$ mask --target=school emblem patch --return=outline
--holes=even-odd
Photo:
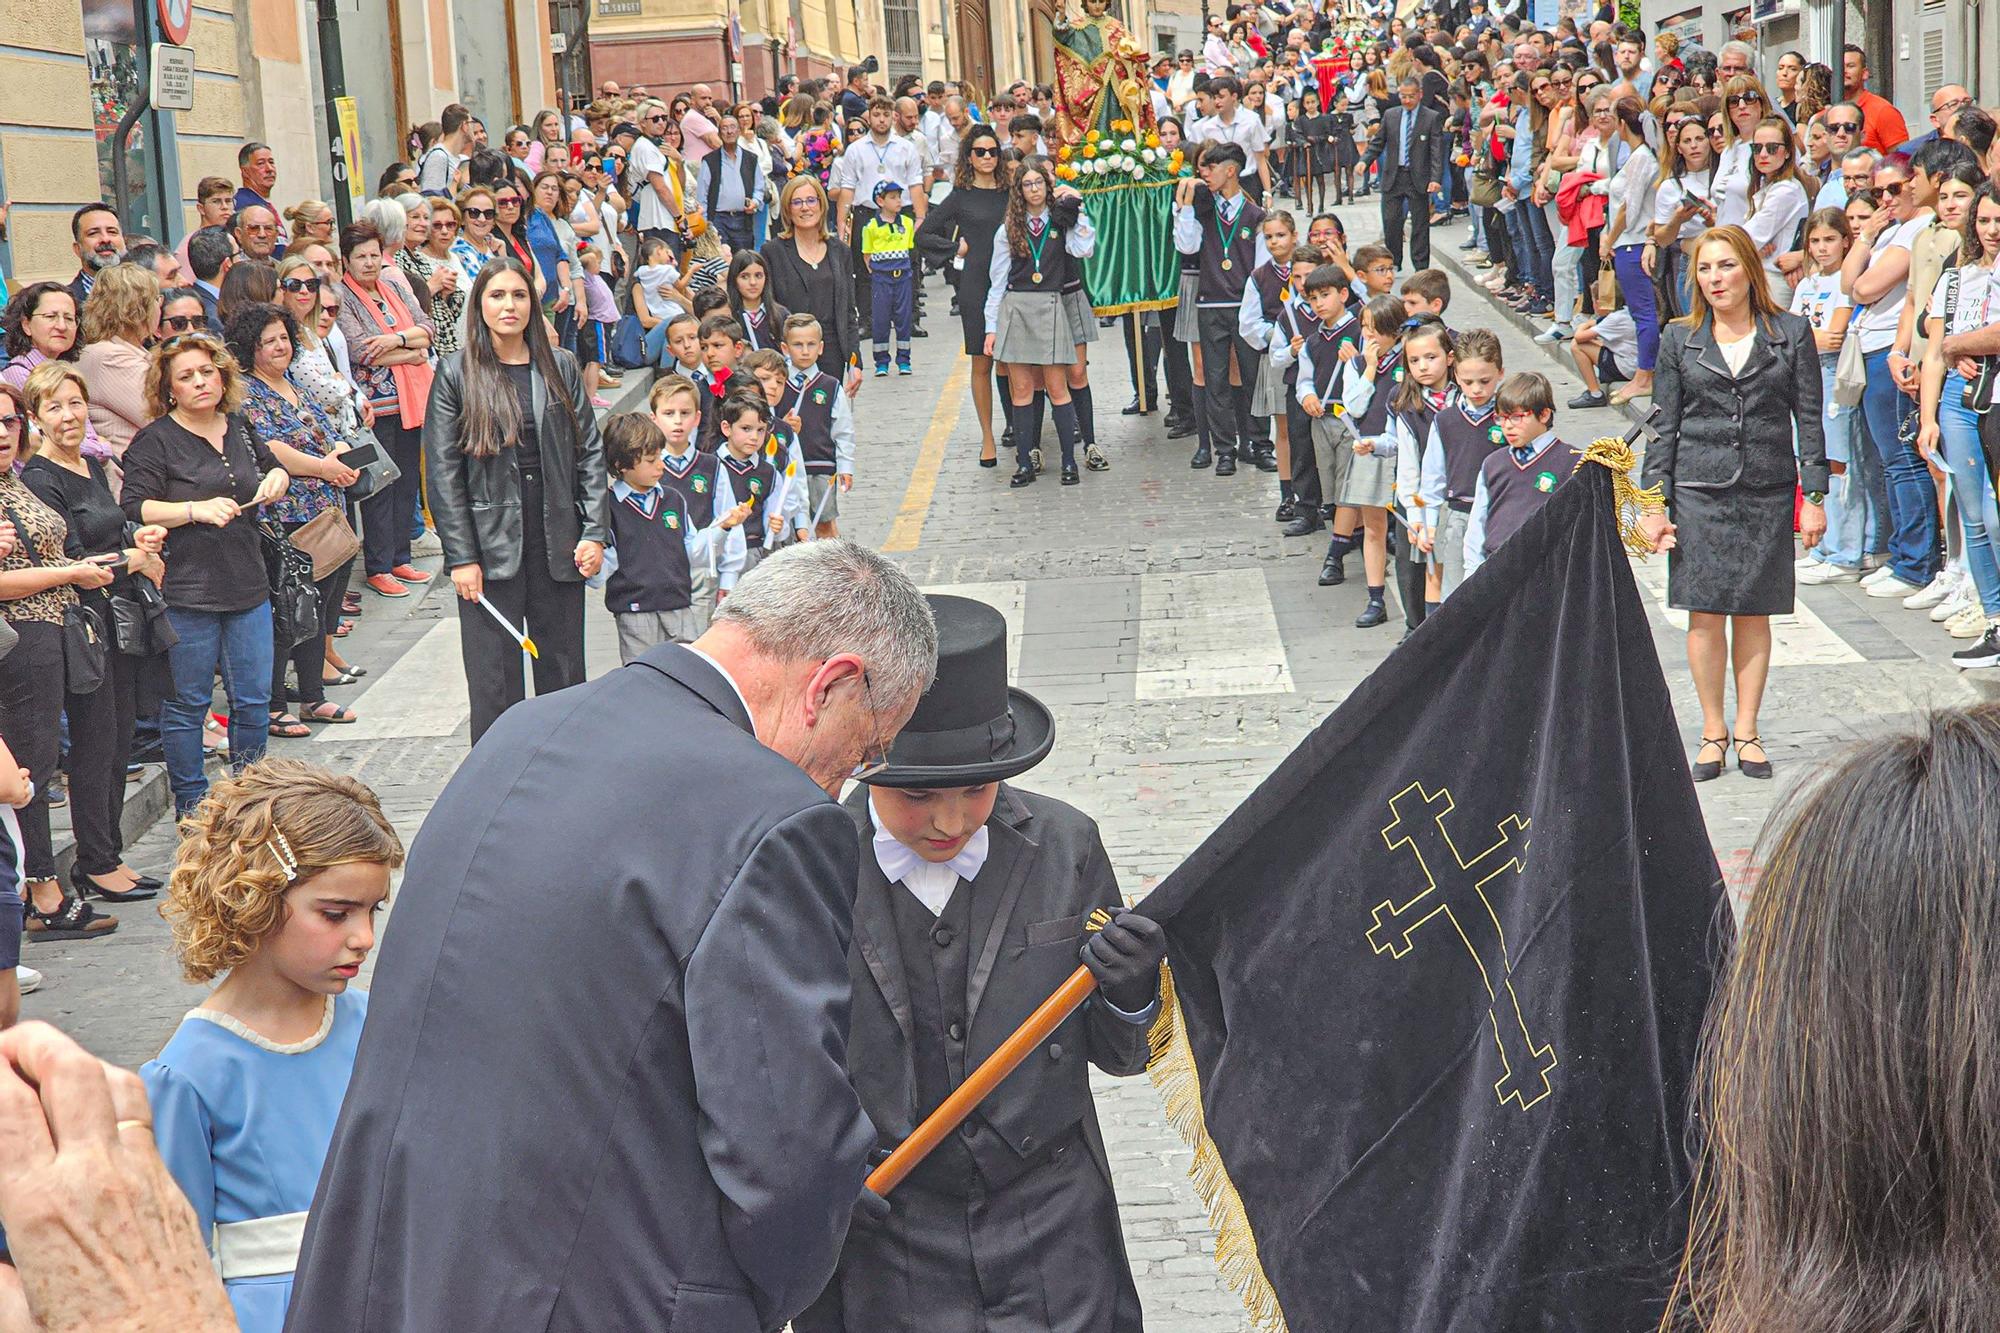
[[[1543,471],[1537,474],[1534,484],[1537,491],[1545,494],[1553,491],[1557,484],[1558,479],[1555,473],[1551,471]]]
[[[1392,381],[1396,383],[1401,383],[1405,377],[1405,367],[1399,365],[1395,367],[1392,373]]]
[[[1490,442],[1497,445],[1503,442],[1504,436],[1502,428],[1495,423],[1489,426],[1487,433]]]
[[[823,388],[817,388],[812,391],[811,396],[812,400],[817,406],[827,402],[829,396],[827,390]]]
[[[691,485],[692,490],[698,494],[705,494],[708,490],[709,486],[707,478],[701,475],[696,475],[693,479]]]
[[[676,531],[680,528],[681,522],[680,515],[675,510],[664,510],[662,517],[662,522],[667,529]]]
[[[752,496],[756,496],[761,494],[763,490],[763,483],[761,479],[756,477],[748,478],[747,488]]]

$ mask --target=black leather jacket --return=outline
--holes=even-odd
[[[520,470],[507,449],[490,458],[470,458],[460,448],[458,420],[463,396],[461,351],[445,357],[436,370],[422,433],[428,501],[447,567],[478,563],[486,579],[509,579],[519,575],[524,544]],[[550,578],[563,582],[582,581],[573,561],[574,548],[580,540],[609,542],[607,469],[600,434],[573,355],[558,348],[554,353],[562,382],[560,398],[552,397],[539,371],[532,380],[545,499],[543,515]]]
[[[1781,489],[1801,484],[1807,492],[1825,492],[1829,476],[1825,452],[1819,359],[1809,323],[1798,315],[1781,313],[1757,320],[1755,341],[1741,375],[1732,375],[1716,343],[1712,319],[1694,328],[1675,322],[1663,328],[1656,365],[1651,424],[1659,436],[1645,451],[1644,484],[1663,484],[1670,507],[1676,490]]]

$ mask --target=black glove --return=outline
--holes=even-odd
[[[1166,958],[1167,942],[1161,925],[1128,909],[1118,909],[1109,923],[1088,938],[1081,951],[1082,960],[1095,977],[1105,998],[1116,1007],[1131,1013],[1143,1010],[1155,998],[1159,965]]]

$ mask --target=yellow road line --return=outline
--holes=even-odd
[[[892,553],[914,551],[919,544],[941,468],[946,445],[958,422],[969,380],[970,358],[960,354],[943,386],[938,409],[922,442],[906,492],[882,551]]]

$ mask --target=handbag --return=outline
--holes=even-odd
[[[62,643],[66,693],[79,695],[94,693],[103,683],[107,669],[106,642],[103,624],[95,609],[84,604],[79,596],[65,607],[62,625]],[[34,566],[45,566],[25,524],[9,504],[4,511],[20,537],[19,545]]]
[[[361,543],[340,505],[334,503],[287,535],[288,543],[311,558],[313,563],[313,579],[316,583],[330,576],[361,552]]]
[[[1596,314],[1600,317],[1617,309],[1620,303],[1621,294],[1615,270],[1611,265],[1603,265],[1596,282],[1595,299]]]
[[[178,635],[171,624],[163,596],[150,580],[142,577],[131,580],[131,594],[115,594],[110,598],[112,642],[117,651],[129,656],[146,657],[166,652],[178,643]]]
[[[270,590],[275,642],[285,652],[320,633],[321,599],[312,577],[313,558],[292,545],[273,524],[260,521],[257,526],[261,537]]]
[[[385,490],[402,476],[400,467],[376,438],[371,429],[362,428],[361,433],[364,438],[363,448],[373,445],[374,458],[357,469],[357,481],[347,488],[345,493],[348,501],[359,502]]]
[[[1833,389],[1834,401],[1841,406],[1853,407],[1861,405],[1866,386],[1866,367],[1859,334],[1850,328],[1842,344],[1836,365]]]

